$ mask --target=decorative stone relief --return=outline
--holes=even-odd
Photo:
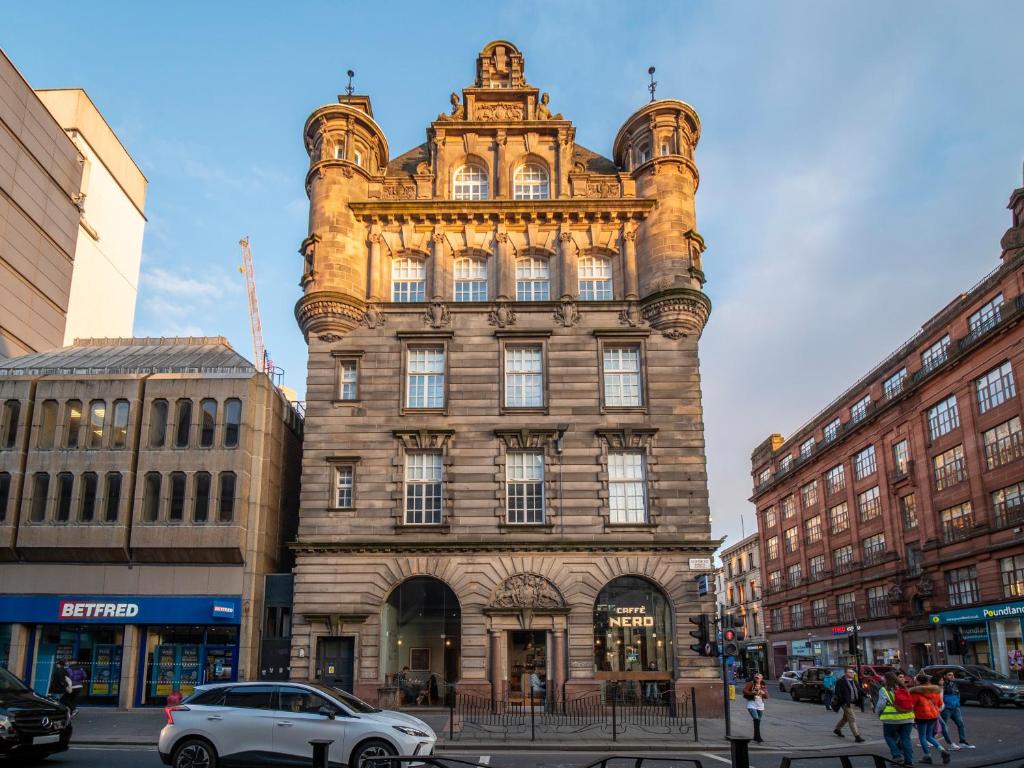
[[[488,324],[502,328],[515,324],[517,317],[515,313],[510,307],[508,302],[500,302],[488,315]]]
[[[926,597],[931,596],[934,591],[934,583],[931,577],[926,574],[919,579],[917,590],[919,595]]]
[[[563,297],[559,305],[553,312],[553,316],[556,321],[567,328],[576,325],[579,320],[580,314],[576,302],[570,297]]]
[[[318,340],[328,343],[334,343],[341,340],[343,337],[339,335],[331,333],[325,333],[318,336]]]
[[[642,316],[651,326],[665,337],[674,340],[691,335],[699,336],[705,326],[711,310],[710,300],[702,292],[687,288],[676,288],[656,294],[645,301],[641,310]]]
[[[554,119],[559,120],[563,119],[562,114],[551,115],[552,114],[548,105],[550,97],[548,93],[546,92],[542,94],[540,103],[536,107],[536,119],[541,120],[547,120]]]
[[[423,315],[423,320],[425,324],[429,325],[433,328],[440,328],[450,326],[450,313],[445,303],[441,301],[431,301]]]
[[[441,450],[445,448],[454,434],[454,430],[434,429],[422,429],[420,430],[394,430],[392,435],[401,442],[406,451],[431,450]]]
[[[360,324],[372,330],[379,327],[383,327],[386,323],[386,316],[381,312],[376,304],[368,304],[360,320]]]
[[[382,195],[383,199],[389,199],[393,200],[402,199],[416,199],[416,186],[413,184],[402,184],[396,183],[385,185],[382,190]]]
[[[887,594],[889,603],[892,604],[900,604],[905,598],[903,586],[900,584],[895,584],[890,587]]]
[[[631,428],[627,427],[619,429],[598,429],[594,432],[606,442],[610,449],[645,449],[651,446],[658,431],[658,428]]]
[[[525,429],[495,430],[495,436],[504,443],[507,450],[542,449],[552,440],[556,439],[561,432],[556,428],[546,429],[529,429]]]
[[[637,301],[630,301],[625,308],[622,309],[619,315],[619,323],[631,327],[638,327],[643,323],[643,319],[641,315],[639,304]]]
[[[508,103],[494,103],[490,104],[479,104],[474,107],[474,119],[481,121],[495,122],[500,121],[519,121],[524,119],[524,113],[522,104]]]
[[[566,607],[563,596],[551,581],[537,574],[526,573],[510,576],[499,585],[488,607],[500,609],[519,609],[546,610],[561,609]]]
[[[295,316],[304,333],[323,331],[327,331],[334,327],[344,329],[350,328],[359,323],[363,315],[362,308],[353,303],[352,299],[339,294],[326,292],[311,294],[300,300],[295,309]]]
[[[619,197],[621,188],[619,182],[607,182],[591,181],[587,183],[587,195],[591,197]]]

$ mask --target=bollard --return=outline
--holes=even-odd
[[[749,755],[749,746],[750,739],[742,738],[735,738],[729,737],[730,744],[732,768],[750,768]]]
[[[329,748],[333,740],[318,739],[320,740],[312,740],[308,743],[313,747],[313,753],[312,768],[329,768]]]

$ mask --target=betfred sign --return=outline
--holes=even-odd
[[[111,602],[62,600],[59,605],[59,619],[63,620],[76,619],[125,618],[132,618],[137,616],[139,612],[139,604],[132,602]]]

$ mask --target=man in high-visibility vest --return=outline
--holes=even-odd
[[[883,736],[890,750],[893,761],[901,765],[913,765],[914,756],[911,738],[914,725],[913,699],[905,684],[892,671],[885,675],[883,686],[879,691],[875,709],[883,726]],[[901,700],[903,707],[897,706],[897,699]]]

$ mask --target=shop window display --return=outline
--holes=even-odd
[[[234,626],[160,626],[149,628],[146,638],[146,654],[145,677],[141,694],[142,705],[163,705],[170,694],[176,691],[187,697],[199,684],[234,681],[237,675],[238,628]]]
[[[441,581],[426,576],[408,580],[395,589],[381,610],[381,673],[387,688],[393,688],[397,703],[402,706],[435,705],[443,701],[446,686],[458,680],[461,648],[461,608],[453,591]]]
[[[111,626],[70,626],[44,625],[40,631],[32,678],[35,691],[41,695],[46,695],[53,668],[57,660],[63,660],[68,667],[78,666],[85,674],[82,692],[76,704],[117,705],[121,675],[123,646],[123,628]]]

